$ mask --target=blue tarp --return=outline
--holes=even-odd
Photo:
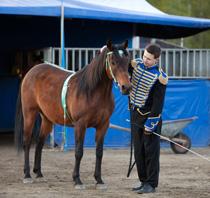
[[[198,118],[184,128],[183,130],[190,138],[192,142],[192,146],[199,147],[208,146],[210,142],[210,80],[169,80],[168,86],[167,88],[164,108],[163,113],[163,120],[174,120],[183,119],[196,116]],[[118,89],[113,86],[113,90],[115,97],[115,110],[111,118],[111,123],[117,125],[127,128],[131,127],[130,126],[129,119],[128,100],[127,96],[122,96]],[[124,131],[113,129],[109,129],[106,135],[105,140],[105,147],[126,147],[130,145],[130,133]],[[95,133],[94,129],[88,129],[86,134],[85,141],[85,146],[90,147],[95,146]],[[62,141],[62,135],[61,137],[62,130],[62,126],[55,126],[55,140],[59,145]],[[71,148],[74,144],[74,136],[73,129],[68,128],[68,134],[67,147]]]
[[[17,77],[13,76],[1,76],[0,79],[0,90],[1,94],[0,99],[0,132],[5,132],[10,131],[11,133],[14,129],[15,116],[16,103],[19,87],[20,80]],[[1,70],[0,70],[1,72],[3,71]]]
[[[176,26],[181,27],[203,29],[210,29],[210,20],[207,19],[170,15],[162,12],[153,7],[149,3],[144,0],[133,0],[132,3],[129,1],[109,1],[108,3],[104,0],[92,1],[94,0],[64,0],[63,3],[65,9],[64,13],[66,18],[88,19],[105,20],[135,23],[137,23],[163,25]],[[43,16],[61,16],[61,4],[62,0],[22,0],[18,0],[14,1],[10,0],[0,0],[0,14],[30,15]]]
[[[210,144],[210,80],[169,80],[169,86],[167,90],[165,106],[164,107],[163,118],[166,120],[171,120],[184,118],[188,118],[193,116],[197,116],[198,118],[186,127],[184,130],[185,133],[188,134],[192,141],[192,146],[206,146]]]

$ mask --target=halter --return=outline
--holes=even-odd
[[[111,76],[116,84],[117,83],[118,83],[112,71],[112,69],[110,65],[110,61],[108,57],[109,57],[109,55],[113,54],[113,52],[109,52],[107,53],[106,62],[106,70],[109,69],[109,71],[111,75]]]
[[[106,70],[109,69],[109,71],[113,80],[114,80],[116,86],[117,84],[118,86],[118,82],[115,77],[112,71],[111,64],[110,66],[110,61],[108,57],[110,57],[108,56],[114,53],[112,51],[107,53],[106,62]],[[119,55],[122,57],[123,55],[123,50],[118,50]],[[102,50],[104,48],[103,46]]]

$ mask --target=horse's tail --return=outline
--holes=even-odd
[[[23,149],[23,144],[24,124],[22,108],[21,97],[21,89],[20,87],[19,91],[16,104],[15,124],[14,131],[14,138],[15,146],[18,152],[22,151]],[[38,141],[39,133],[40,133],[41,119],[40,115],[38,114],[34,125],[32,135],[36,142]]]
[[[21,94],[21,85],[20,87],[17,99],[16,106],[15,122],[14,133],[14,138],[15,146],[18,151],[21,151],[23,147],[23,115],[22,111]]]

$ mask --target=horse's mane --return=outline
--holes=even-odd
[[[95,58],[87,65],[80,70],[75,74],[75,77],[77,77],[78,88],[77,89],[77,94],[85,93],[88,94],[92,92],[96,87],[98,85],[99,81],[104,80],[102,79],[105,75],[105,67],[104,67],[106,59],[106,55],[108,50],[106,47],[100,54],[99,51]]]
[[[106,62],[106,57],[108,50],[109,52],[108,48],[103,48],[102,52],[99,52],[96,56],[91,62],[76,73],[75,76],[77,79],[78,86],[77,91],[77,95],[82,94],[87,94],[88,96],[92,94],[91,93],[98,85],[99,81],[103,82],[101,83],[106,83],[106,80],[104,80],[109,78],[105,75],[106,70],[105,66]],[[113,52],[116,56],[120,56],[118,50],[122,50],[125,55],[129,55],[128,54],[127,50],[124,49],[122,45],[113,45]]]

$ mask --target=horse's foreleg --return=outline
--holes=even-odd
[[[80,179],[80,165],[83,154],[83,142],[81,141],[77,141],[75,145],[75,163],[73,175],[73,179],[75,183],[75,185],[82,185],[82,183]]]
[[[95,177],[97,184],[104,184],[104,183],[101,177],[101,168],[103,153],[104,136],[109,125],[109,123],[104,124],[103,126],[99,127],[96,128],[96,161],[94,177]]]
[[[81,188],[79,187],[83,184],[82,183],[80,179],[80,163],[83,156],[83,149],[84,139],[85,129],[86,129],[85,127],[78,124],[76,125],[74,131],[75,129],[75,164],[73,174],[73,179],[75,183],[76,188]]]
[[[37,178],[42,177],[43,177],[43,175],[41,171],[41,161],[42,151],[45,141],[45,140],[47,136],[52,130],[52,123],[46,118],[42,116],[42,120],[40,133],[38,141],[36,146],[35,153],[34,167],[33,171],[37,176]]]
[[[104,184],[104,183],[101,177],[101,166],[103,154],[103,141],[104,141],[102,138],[101,140],[97,142],[96,149],[96,160],[95,171],[94,176],[96,180],[97,184]]]

